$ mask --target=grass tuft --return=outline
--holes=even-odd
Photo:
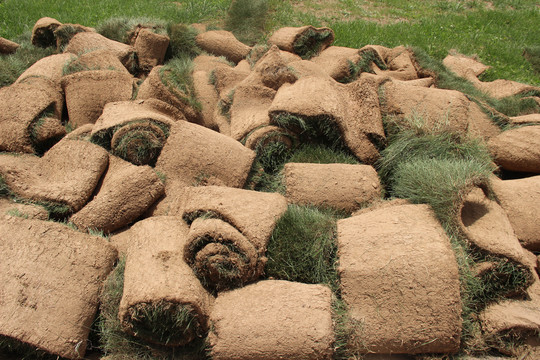
[[[333,163],[352,164],[359,164],[358,160],[351,154],[347,151],[337,150],[333,149],[322,144],[301,144],[294,152],[287,162],[304,163],[333,164]]]
[[[180,101],[184,102],[196,110],[201,111],[202,106],[196,97],[192,76],[193,68],[193,63],[191,59],[186,57],[172,59],[160,69],[160,76],[163,83],[170,89],[172,93],[176,95]]]
[[[233,33],[240,41],[250,45],[252,45],[262,38],[264,32],[269,10],[268,0],[233,0],[228,10],[226,19],[225,20],[225,28]]]
[[[322,49],[324,45],[333,34],[332,30],[324,30],[320,31],[310,28],[305,31],[298,37],[293,46],[295,53],[305,60],[308,60],[319,53]]]
[[[523,52],[523,56],[528,60],[532,67],[535,72],[540,75],[540,45],[536,46],[534,46],[526,47]]]
[[[387,68],[385,63],[381,61],[378,55],[375,51],[363,51],[361,54],[361,59],[357,62],[348,61],[349,65],[349,76],[339,80],[339,82],[344,83],[348,83],[352,82],[357,79],[360,74],[366,72],[370,73],[374,73],[370,66],[374,63],[382,70],[386,70]]]
[[[170,38],[169,51],[167,58],[194,58],[202,53],[202,51],[198,46],[195,39],[199,32],[193,27],[183,24],[169,24],[167,27],[167,32]]]
[[[96,27],[96,31],[100,34],[110,39],[124,43],[129,44],[135,35],[135,31],[138,26],[151,29],[153,32],[164,35],[167,33],[166,28],[167,25],[165,21],[159,19],[155,19],[143,17],[136,17],[132,18],[128,17],[113,17],[102,22]]]

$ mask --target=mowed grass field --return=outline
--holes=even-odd
[[[260,42],[274,30],[282,26],[295,26],[308,24],[331,27],[336,33],[336,45],[355,47],[361,47],[367,44],[377,44],[393,47],[399,45],[419,47],[436,59],[441,60],[452,50],[468,55],[477,55],[479,60],[492,67],[481,79],[485,81],[503,78],[536,85],[540,84],[540,69],[534,67],[534,61],[527,61],[525,54],[537,59],[540,55],[540,6],[536,0],[499,0],[487,1],[473,0],[427,1],[390,0],[382,1],[336,0],[309,0],[303,1],[255,0],[248,3],[254,10],[262,4],[268,11],[262,22],[258,21],[256,25],[263,25],[263,31],[256,32]],[[13,40],[21,39],[21,35],[29,32],[37,19],[44,16],[53,17],[64,23],[78,23],[88,26],[95,26],[112,17],[139,17],[162,20],[175,23],[189,23],[200,22],[224,27],[226,15],[231,0],[183,0],[177,1],[155,0],[122,0],[118,1],[102,0],[91,1],[59,0],[0,0],[0,36]]]

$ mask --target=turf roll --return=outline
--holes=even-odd
[[[213,30],[198,34],[196,37],[196,42],[199,47],[209,53],[218,56],[223,56],[232,62],[237,63],[246,58],[252,48],[240,42],[231,32],[222,30]]]
[[[187,239],[188,228],[178,217],[153,217],[137,223],[128,231],[132,234],[128,250],[124,278],[124,287],[118,315],[123,329],[128,333],[151,343],[171,347],[185,345],[204,335],[207,330],[208,314],[213,298],[202,286],[190,267],[184,262],[183,249]]]
[[[308,25],[309,26],[297,27],[286,27],[279,29],[272,34],[268,41],[271,45],[276,45],[281,49],[298,55],[304,59],[309,59],[332,44],[334,40],[334,32],[328,27],[318,28]]]

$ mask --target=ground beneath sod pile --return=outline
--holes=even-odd
[[[274,31],[266,44],[249,47],[228,31],[207,29],[201,24],[179,26],[173,35],[153,24],[140,24],[129,30],[124,44],[84,26],[45,18],[34,25],[33,46],[56,47],[56,53],[36,62],[13,84],[0,89],[0,285],[0,352],[13,358],[48,357],[122,359],[346,359],[364,356],[400,354],[405,358],[444,358],[455,355],[537,358],[540,323],[540,285],[537,272],[540,235],[536,209],[540,200],[540,105],[512,118],[489,106],[497,100],[540,103],[540,88],[505,80],[486,82],[477,79],[488,66],[456,53],[443,61],[449,73],[485,95],[438,88],[440,73],[424,65],[411,49],[367,44],[358,49],[333,46],[334,34],[331,28],[289,27]],[[176,36],[193,37],[192,56],[171,55],[169,44]]]

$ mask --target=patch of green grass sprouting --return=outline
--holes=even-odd
[[[192,74],[193,72],[193,61],[188,57],[182,57],[180,58],[174,58],[167,62],[160,70],[160,76],[163,83],[175,94],[179,95],[179,90],[182,94],[182,98],[178,100],[185,102],[194,109],[200,111],[202,107],[195,94]]]
[[[293,45],[294,51],[297,54],[304,60],[308,60],[319,53],[323,48],[330,40],[333,36],[333,32],[330,30],[317,30],[310,28],[305,31],[298,37]]]
[[[128,44],[134,34],[134,30],[139,26],[151,29],[153,32],[164,35],[167,34],[166,28],[167,26],[166,21],[160,19],[156,19],[145,17],[113,17],[103,21],[96,27],[96,31],[107,38],[120,42]]]
[[[449,224],[455,221],[457,214],[457,210],[466,189],[476,185],[486,184],[493,171],[493,165],[479,162],[472,159],[456,159],[419,158],[400,163],[394,168],[389,180],[391,187],[390,194],[395,197],[407,199],[414,203],[430,205],[439,219],[444,224]]]
[[[288,162],[301,163],[307,163],[330,164],[336,163],[349,164],[359,164],[358,160],[351,154],[347,151],[337,149],[333,149],[322,144],[312,144],[306,143],[299,146],[292,154],[288,161]]]
[[[51,48],[43,48],[32,45],[30,41],[30,34],[27,33],[14,40],[20,44],[20,46],[14,54],[6,55],[0,55],[0,87],[8,86],[14,83],[25,70],[39,60],[45,57],[53,54],[54,50]]]
[[[233,33],[240,41],[250,45],[255,44],[263,35],[265,28],[266,22],[269,12],[268,0],[233,0],[227,12],[227,16],[225,20],[225,28]]]
[[[336,241],[337,231],[337,220],[345,215],[335,211],[318,209],[313,207],[289,205],[288,209],[278,222],[269,241],[267,253],[268,261],[265,272],[268,277],[285,280],[314,284],[326,284],[336,291],[338,287],[337,260],[337,245]]]
[[[176,24],[169,24],[167,27],[167,32],[170,39],[169,48],[170,51],[167,58],[194,58],[202,53],[202,51],[198,46],[196,42],[196,36],[198,35],[198,31],[194,28],[185,24],[178,23]]]

